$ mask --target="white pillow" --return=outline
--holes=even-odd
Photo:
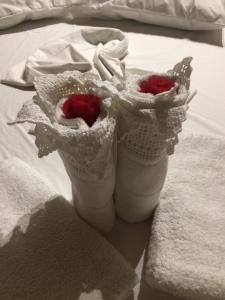
[[[76,6],[79,7],[91,2],[90,0],[24,0],[0,0],[0,29],[5,29],[18,24],[24,21],[24,20],[35,19],[47,18],[52,17],[64,17],[69,15],[72,7],[73,7],[73,12],[77,11],[75,10]]]
[[[99,1],[95,8],[95,12],[99,13],[103,17],[107,16],[115,19],[122,18],[134,19],[135,20],[147,23],[176,28],[194,30],[208,30],[219,29],[225,27],[225,0],[149,0],[107,0],[105,1]]]

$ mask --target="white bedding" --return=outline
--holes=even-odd
[[[38,48],[49,42],[74,31],[85,25],[92,26],[105,26],[116,27],[127,32],[129,40],[129,54],[126,58],[127,67],[138,68],[160,71],[165,71],[186,56],[194,56],[193,64],[192,87],[197,88],[198,92],[191,105],[188,115],[188,121],[185,122],[184,131],[199,132],[225,136],[225,87],[224,83],[225,73],[225,50],[222,46],[224,33],[220,31],[206,32],[189,32],[151,26],[129,21],[114,22],[98,21],[88,21],[79,25],[60,23],[54,21],[45,20],[32,23],[25,23],[12,29],[0,32],[0,76],[7,72],[10,68],[30,55]],[[0,118],[0,135],[1,139],[0,150],[0,160],[16,156],[20,158],[36,169],[62,194],[69,200],[71,196],[70,183],[58,154],[54,153],[45,158],[38,159],[33,137],[27,134],[26,127],[20,125],[9,127],[6,123],[15,119],[16,114],[21,107],[22,103],[31,98],[34,93],[33,91],[18,89],[4,85],[0,85],[0,103],[1,107]],[[143,259],[143,251],[149,237],[150,221],[144,223],[129,225],[118,221],[109,237],[109,239],[137,270],[141,275]],[[141,292],[138,299],[139,285],[135,290],[135,299],[143,300],[152,299],[170,299],[169,296],[160,295],[145,286],[141,288]]]

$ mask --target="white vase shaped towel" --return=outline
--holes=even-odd
[[[114,142],[116,120],[110,111],[112,97],[117,91],[111,84],[101,81],[95,73],[91,72],[81,73],[77,71],[53,75],[46,75],[36,78],[35,83],[37,93],[33,100],[24,104],[16,119],[16,123],[29,122],[36,124],[34,133],[40,157],[47,155],[57,149],[63,161],[67,172],[71,180],[74,205],[81,217],[98,230],[103,233],[110,231],[114,223],[115,212],[113,200],[113,195],[115,184],[115,163]],[[70,118],[65,118],[63,107],[65,101],[72,95],[96,95],[100,100],[100,112],[97,118],[93,124],[89,125],[80,117]]]
[[[115,198],[117,214],[123,219],[129,222],[138,222],[147,219],[153,212],[159,201],[160,193],[163,187],[167,172],[168,160],[168,155],[173,154],[175,145],[178,141],[178,134],[181,130],[182,123],[186,118],[186,112],[189,102],[195,93],[189,93],[190,81],[190,77],[192,70],[190,65],[192,58],[186,57],[171,70],[164,74],[149,72],[141,70],[131,70],[126,72],[124,81],[119,86],[120,91],[118,102],[118,148],[116,184],[115,193]],[[155,94],[145,91],[145,84],[152,78],[160,78],[162,77],[174,85],[164,92],[155,93]],[[161,89],[159,81],[159,91]]]

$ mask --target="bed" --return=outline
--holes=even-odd
[[[105,27],[115,27],[125,32],[129,40],[129,54],[125,59],[127,67],[161,71],[165,71],[186,56],[194,57],[193,64],[192,86],[198,90],[197,95],[191,104],[188,114],[188,119],[184,124],[183,131],[216,135],[225,137],[225,107],[224,103],[225,95],[224,81],[225,69],[225,50],[223,46],[225,31],[218,29],[211,31],[189,31],[141,23],[130,20],[99,20],[91,18],[87,18],[76,22],[68,22],[58,19],[48,19],[26,22],[0,32],[0,77],[16,64],[25,59],[37,49],[48,42],[78,30],[86,26]],[[13,120],[24,102],[32,97],[35,92],[31,89],[14,87],[0,84],[0,103],[1,107],[0,120],[0,135],[1,139],[0,150],[0,160],[6,159],[15,156],[26,162],[42,174],[48,183],[56,188],[59,193],[69,200],[71,199],[70,182],[60,158],[56,152],[47,157],[38,159],[33,136],[27,134],[27,127],[19,125],[9,127],[6,123]],[[111,233],[107,235],[107,239],[111,242],[136,270],[141,278],[145,256],[145,250],[148,244],[151,227],[151,220],[136,224],[128,224],[118,219]],[[156,290],[151,289],[142,279],[140,283],[135,287],[131,299],[140,300],[155,299],[179,299]],[[182,143],[182,133],[180,139]]]

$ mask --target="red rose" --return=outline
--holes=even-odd
[[[100,97],[90,94],[73,94],[65,101],[62,108],[65,118],[70,119],[76,118],[79,117],[81,118],[91,127],[94,123],[98,117],[100,113]]]
[[[139,92],[144,93],[150,93],[154,95],[156,95],[160,93],[168,91],[175,86],[175,82],[171,79],[165,76],[153,75],[141,82],[139,86],[140,86]]]

